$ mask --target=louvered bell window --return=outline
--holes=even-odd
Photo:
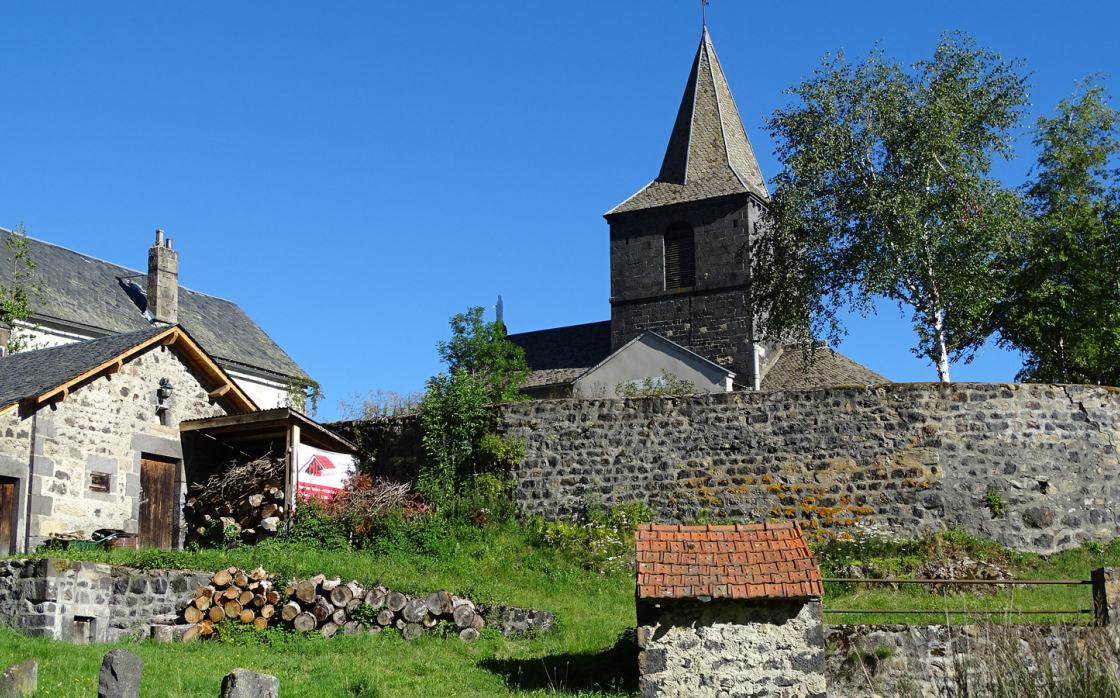
[[[693,287],[695,283],[695,253],[694,234],[691,226],[685,223],[676,223],[669,228],[664,237],[665,286],[666,290]]]

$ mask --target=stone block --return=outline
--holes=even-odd
[[[8,667],[0,676],[0,698],[29,698],[37,692],[38,666],[38,659],[33,657]]]
[[[98,691],[98,698],[139,698],[143,662],[137,655],[122,649],[116,649],[105,655],[99,676]]]
[[[255,673],[243,668],[236,668],[223,678],[220,698],[279,698],[279,681],[277,677],[271,675]]]

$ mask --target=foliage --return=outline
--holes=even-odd
[[[452,334],[451,340],[436,343],[440,358],[447,364],[451,375],[460,370],[483,386],[490,402],[510,401],[522,398],[518,390],[529,374],[529,369],[525,361],[524,350],[508,340],[504,324],[498,320],[488,323],[483,320],[484,308],[471,306],[465,313],[457,314],[450,319]]]
[[[352,540],[352,529],[345,518],[330,515],[321,499],[312,498],[296,507],[292,515],[288,530],[278,536],[278,540],[316,549],[329,550],[345,550],[349,548]]]
[[[394,417],[418,412],[423,394],[416,392],[402,394],[392,391],[385,391],[378,389],[370,389],[363,395],[356,393],[349,393],[350,401],[339,401],[339,409],[343,419],[372,419],[386,417]]]
[[[1116,160],[1120,150],[1120,113],[1111,107],[1098,76],[1083,81],[1081,97],[1060,101],[1054,117],[1039,117],[1033,142],[1040,150],[1036,177],[1027,190],[1028,199],[1035,215],[1025,244],[1013,256],[1014,273],[1008,298],[1001,304],[998,318],[1001,344],[1025,353],[1025,365],[1016,378],[1024,381],[1120,385],[1120,178]]]
[[[476,473],[475,447],[489,420],[488,414],[484,408],[490,401],[485,385],[460,368],[454,368],[451,375],[441,373],[429,380],[426,393],[421,401],[422,441],[426,456],[418,472],[417,488],[433,506],[447,505],[461,484]]]
[[[695,392],[695,384],[690,381],[680,379],[674,374],[662,368],[660,377],[647,377],[639,381],[633,381],[617,384],[615,390],[616,396],[627,397],[657,396],[666,395],[690,394]]]
[[[306,376],[299,377],[291,375],[287,377],[287,393],[285,401],[285,406],[313,417],[317,415],[317,409],[323,397],[320,384],[316,381]]]
[[[8,352],[14,353],[27,349],[29,341],[23,324],[34,314],[31,302],[35,296],[42,294],[42,282],[35,273],[36,265],[31,258],[24,226],[22,222],[6,237],[7,263],[11,265],[11,285],[0,284],[0,322],[5,323],[10,327],[10,335],[8,343]]]
[[[990,333],[992,309],[1003,293],[1007,273],[995,261],[1022,222],[1020,198],[988,176],[993,157],[1011,158],[1012,131],[1020,121],[1027,102],[1026,84],[1016,61],[1008,62],[963,34],[949,33],[941,37],[932,59],[913,64],[910,71],[885,59],[880,49],[850,63],[843,53],[825,59],[810,79],[786,91],[800,102],[775,112],[768,125],[785,169],[777,177],[766,232],[750,242],[751,292],[758,338],[809,343],[820,334],[837,345],[844,331],[838,313],[845,307],[862,314],[873,312],[881,296],[910,309],[918,340],[914,352],[936,364],[940,381],[949,380],[948,363],[961,357],[967,362]]]
[[[1007,505],[1001,494],[996,491],[989,491],[985,497],[986,504],[994,517],[999,516],[1006,511]]]
[[[584,568],[605,574],[632,569],[634,553],[634,533],[638,525],[653,521],[653,511],[643,502],[632,502],[607,510],[591,507],[585,521],[568,521],[560,520],[552,522],[536,519],[531,522],[530,535],[536,545],[554,549],[580,564]]]

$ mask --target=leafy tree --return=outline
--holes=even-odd
[[[529,374],[529,369],[525,361],[524,350],[508,340],[504,324],[498,320],[487,323],[483,318],[484,308],[471,306],[466,313],[454,315],[450,320],[452,335],[451,341],[439,341],[437,347],[441,360],[447,364],[452,375],[459,369],[483,385],[491,401],[495,402],[516,400],[520,398],[519,389]]]
[[[485,384],[473,377],[461,368],[454,368],[450,375],[441,373],[430,379],[420,405],[423,433],[422,442],[427,456],[418,476],[417,487],[429,502],[435,505],[446,504],[476,469],[475,449],[488,422],[485,406],[490,402]]]
[[[918,340],[913,352],[935,363],[940,381],[949,381],[949,362],[969,359],[991,333],[992,309],[1003,294],[1007,273],[995,262],[1022,223],[1021,199],[988,176],[993,157],[1012,158],[1012,130],[1020,123],[1027,100],[1027,86],[1016,61],[1008,62],[959,32],[943,35],[932,58],[906,67],[886,60],[880,49],[850,63],[842,53],[826,59],[808,80],[786,91],[800,101],[775,113],[768,125],[785,170],[776,177],[767,230],[751,242],[751,290],[758,339],[807,342],[822,335],[837,344],[845,331],[837,313],[845,308],[864,314],[875,311],[877,301],[885,297],[911,312]]]
[[[0,284],[0,323],[6,324],[10,331],[8,346],[9,352],[15,353],[28,348],[29,341],[24,330],[27,321],[33,314],[32,301],[33,297],[42,293],[42,283],[35,273],[36,263],[31,259],[24,226],[21,222],[6,238],[6,246],[8,253],[6,260],[11,270],[11,285]]]
[[[1120,385],[1120,174],[1115,166],[1120,147],[1120,114],[1108,104],[1107,95],[1097,76],[1084,80],[1080,97],[1059,102],[1054,118],[1042,117],[1037,121],[1034,143],[1040,151],[1035,180],[1028,185],[1028,199],[1035,216],[1026,244],[1020,249],[1008,299],[1000,306],[999,323],[1001,343],[1026,353],[1025,367],[1017,376],[1018,380]]]

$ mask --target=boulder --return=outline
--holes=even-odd
[[[38,659],[33,657],[10,666],[0,675],[0,698],[29,698],[37,692]]]
[[[116,649],[105,655],[100,672],[98,686],[98,698],[139,698],[143,662],[137,655],[123,649]]]
[[[243,668],[236,668],[223,678],[221,689],[220,698],[278,698],[279,692],[279,681],[277,677],[271,675],[255,673]]]

